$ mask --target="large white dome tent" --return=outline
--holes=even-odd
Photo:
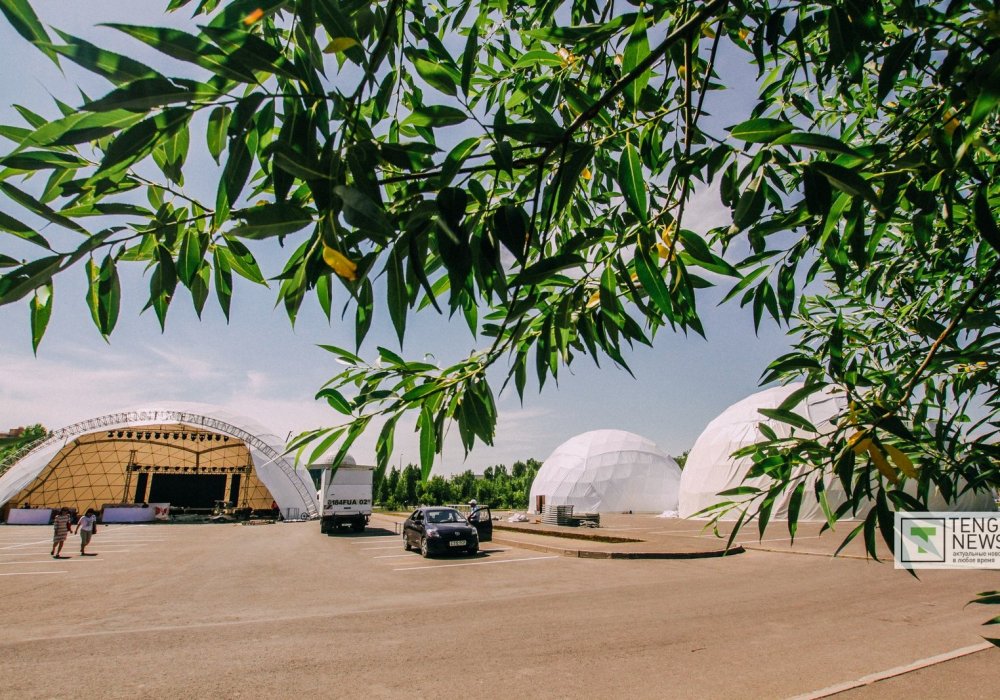
[[[535,513],[544,505],[573,505],[576,512],[658,512],[676,509],[680,470],[675,461],[648,439],[630,432],[604,429],[587,432],[576,436],[559,445],[544,462],[532,484],[529,499],[529,506]]]
[[[691,449],[681,477],[678,509],[680,517],[690,518],[709,506],[729,499],[717,494],[742,485],[765,488],[771,483],[764,477],[744,480],[752,464],[751,457],[732,458],[733,452],[766,439],[758,425],[763,422],[780,437],[787,437],[792,429],[787,424],[765,418],[758,410],[776,408],[795,391],[803,387],[800,382],[758,392],[732,405],[708,424]],[[830,428],[830,422],[845,406],[842,394],[820,392],[811,395],[794,409],[822,432]],[[928,509],[934,511],[992,511],[996,509],[992,496],[986,492],[964,491],[949,505],[935,487],[928,500]],[[806,487],[799,512],[799,521],[826,520],[813,488]],[[824,482],[829,506],[835,510],[846,501],[846,496],[838,478],[828,473]],[[771,513],[771,519],[787,519],[792,489],[787,489],[774,504]],[[734,520],[740,516],[740,509],[735,508],[723,515],[723,519]],[[904,487],[912,494],[917,486],[911,481]]]
[[[799,382],[758,392],[730,406],[706,426],[689,453],[681,478],[678,510],[681,518],[690,518],[709,506],[729,499],[717,495],[721,492],[743,485],[765,488],[770,482],[762,477],[743,481],[753,462],[749,457],[731,458],[733,452],[766,439],[758,425],[765,422],[780,438],[788,436],[792,429],[789,425],[765,418],[758,409],[775,409],[795,391],[804,386]],[[793,409],[820,430],[845,406],[843,396],[829,393],[815,393]],[[807,487],[800,506],[799,519],[804,521],[826,519],[811,487]],[[845,495],[837,479],[827,479],[827,500],[834,510],[845,501]],[[791,488],[773,504],[771,519],[787,519]],[[724,519],[737,519],[741,512],[734,508],[724,515]]]
[[[159,480],[164,487],[189,482],[197,476],[225,498],[234,492],[256,509],[269,509],[273,500],[287,517],[315,517],[318,513],[315,491],[305,470],[297,470],[284,455],[284,441],[249,419],[208,404],[174,403],[130,409],[88,419],[54,431],[21,456],[0,477],[0,506],[9,503],[12,507],[41,506],[100,507],[101,503],[152,500]]]

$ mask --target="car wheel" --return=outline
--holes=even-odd
[[[411,546],[409,542],[406,534],[404,533],[402,537],[404,551],[408,551],[407,552],[411,551]]]
[[[475,556],[477,555],[479,550],[477,546],[471,546],[467,551],[467,553],[471,556]]]
[[[427,539],[426,537],[422,537],[420,544],[420,553],[422,557],[426,558],[430,556]]]

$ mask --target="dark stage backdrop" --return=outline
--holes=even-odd
[[[176,474],[153,474],[152,484],[148,502],[157,503],[169,503],[175,507],[210,508],[214,506],[216,500],[225,500],[226,475]]]

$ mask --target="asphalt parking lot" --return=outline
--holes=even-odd
[[[756,550],[722,558],[683,560],[587,560],[504,544],[485,545],[479,556],[427,559],[404,551],[388,520],[377,519],[364,535],[322,536],[316,522],[263,525],[167,525],[102,527],[89,548],[99,556],[79,558],[77,537],[70,536],[64,561],[49,558],[50,528],[0,526],[0,697],[43,698],[84,694],[102,698],[413,697],[430,693],[533,698],[784,698],[846,690],[844,697],[994,697],[998,650],[978,651],[991,610],[965,604],[979,591],[1000,588],[997,572],[926,572],[919,581],[882,563]],[[851,689],[860,679],[877,680],[888,673],[888,679]]]

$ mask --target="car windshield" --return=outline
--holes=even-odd
[[[452,509],[444,509],[440,510],[435,510],[427,511],[425,520],[429,523],[453,523],[466,522],[465,518],[456,510]]]

